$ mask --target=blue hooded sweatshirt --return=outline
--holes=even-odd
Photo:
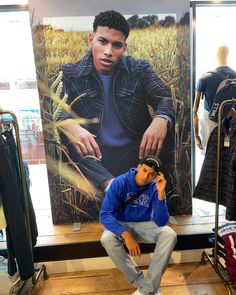
[[[115,178],[112,183],[104,199],[100,212],[99,219],[106,229],[120,236],[125,230],[119,221],[128,222],[140,222],[153,220],[158,226],[162,226],[166,225],[169,219],[169,215],[166,203],[166,200],[158,200],[158,193],[156,187],[156,181],[154,180],[150,183],[144,186],[138,186],[135,181],[136,168],[131,168],[130,171],[123,174]],[[142,192],[138,199],[127,205],[119,212],[118,208],[125,201],[141,190]]]

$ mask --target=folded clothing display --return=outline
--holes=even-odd
[[[234,223],[229,223],[219,226],[218,230],[217,243],[217,255],[222,258],[224,259],[225,268],[227,271],[232,281],[236,282],[236,222],[232,222]],[[210,241],[214,243],[214,237],[210,237]]]

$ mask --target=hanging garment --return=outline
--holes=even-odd
[[[216,180],[217,158],[217,150],[218,130],[217,126],[212,132],[209,138],[207,146],[206,153],[202,166],[200,174],[199,179],[193,193],[193,197],[196,198],[211,202],[216,202]],[[228,180],[227,178],[229,163],[229,156],[230,152],[229,147],[224,147],[224,134],[222,131],[221,138],[221,144],[220,142],[221,150],[221,154],[220,165],[221,169],[220,186],[220,195],[219,204],[224,205],[225,207],[226,203],[227,184]]]
[[[9,131],[2,133],[5,135],[6,141],[11,150],[11,153],[13,157],[13,162],[16,163],[15,168],[16,169],[19,181],[19,186],[22,193],[21,194],[21,200],[25,215],[28,208],[30,232],[33,246],[36,245],[38,233],[36,218],[30,193],[30,184],[31,182],[29,172],[29,168],[27,163],[24,159],[23,161],[23,165],[24,173],[26,188],[26,198],[24,197],[22,183],[22,176],[21,174],[19,161],[17,149],[15,142],[15,140],[11,131]]]
[[[8,271],[9,275],[13,275],[16,273],[17,269],[15,261],[16,260],[20,277],[23,281],[33,276],[34,272],[34,268],[32,250],[32,246],[36,243],[37,229],[36,221],[34,212],[29,213],[32,219],[30,226],[32,230],[32,241],[30,241],[26,225],[25,215],[26,213],[26,208],[24,200],[24,195],[22,187],[22,174],[21,174],[18,156],[17,149],[12,132],[8,131],[0,135],[0,193],[2,197],[2,202],[7,223],[6,233],[7,241],[8,263]],[[29,212],[33,209],[31,200],[29,200]],[[27,188],[27,198],[30,199],[29,188]]]
[[[224,130],[221,131],[221,136],[220,147],[221,151],[220,166],[220,176],[219,180],[220,184],[219,191],[219,204],[225,206],[226,206],[226,220],[236,220],[236,196],[235,189],[236,191],[235,182],[236,175],[235,168],[235,156],[236,158],[235,137],[236,119],[230,120],[228,134],[229,134],[229,142],[225,140],[228,136]],[[195,188],[193,193],[193,197],[196,198],[211,202],[216,202],[216,187],[217,165],[217,155],[218,133],[218,126],[212,132],[209,138],[207,146],[206,152],[198,182]]]
[[[231,120],[231,124],[229,129],[230,147],[229,161],[228,178],[227,188],[226,199],[226,220],[232,221],[232,220],[236,221],[236,119],[232,119],[234,120]]]

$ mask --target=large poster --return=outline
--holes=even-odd
[[[105,9],[89,15],[67,15],[65,10],[65,15],[55,16],[55,10],[52,17],[49,12],[44,16],[37,16],[36,1],[30,1],[30,7],[32,11],[32,28],[37,76],[40,99],[49,181],[53,221],[55,224],[97,220],[100,206],[104,196],[103,175],[112,178],[126,171],[133,166],[137,166],[139,161],[140,147],[144,134],[155,115],[156,105],[153,98],[148,99],[135,96],[137,87],[141,88],[140,96],[146,93],[142,92],[146,85],[138,85],[136,78],[127,75],[119,78],[113,83],[114,91],[112,95],[114,100],[119,96],[120,102],[113,108],[118,112],[108,118],[110,123],[108,128],[121,130],[128,128],[130,133],[127,144],[127,136],[120,135],[114,138],[116,142],[114,148],[107,150],[98,145],[101,151],[100,156],[96,145],[99,141],[99,129],[104,118],[103,102],[105,98],[101,85],[101,77],[94,76],[91,81],[81,76],[87,68],[85,63],[90,55],[91,40],[94,17]],[[170,91],[174,107],[174,118],[165,117],[168,121],[168,130],[163,146],[159,155],[162,163],[162,169],[168,181],[167,192],[168,207],[171,215],[191,214],[190,129],[189,50],[189,19],[187,11],[180,17],[173,13],[154,13],[149,14],[123,13],[129,24],[131,30],[127,39],[127,48],[123,55],[144,60],[157,75]],[[88,146],[83,136],[88,132],[94,136],[94,140],[90,140],[90,144],[95,152],[81,161],[81,157]],[[77,138],[70,130],[70,123],[82,127],[82,137]],[[70,66],[82,60],[84,66],[83,70]],[[122,116],[116,108],[126,109],[126,116]],[[146,105],[139,105],[141,100],[147,101]],[[40,13],[45,8],[42,2]],[[71,92],[76,93],[71,100]],[[115,10],[120,11],[118,3]],[[116,127],[117,121],[122,127]],[[132,126],[132,120],[137,122]],[[145,83],[150,83],[148,78]],[[106,139],[110,142],[111,138]]]

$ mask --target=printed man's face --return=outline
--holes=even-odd
[[[110,74],[119,61],[122,56],[125,52],[127,46],[125,42],[125,36],[122,32],[112,28],[100,26],[98,26],[96,32],[89,35],[89,44],[92,50],[93,58],[93,62],[96,69],[99,74]]]
[[[135,180],[137,185],[139,186],[143,186],[151,182],[157,175],[156,171],[152,168],[144,164],[139,164],[137,170],[137,172],[135,176]]]

